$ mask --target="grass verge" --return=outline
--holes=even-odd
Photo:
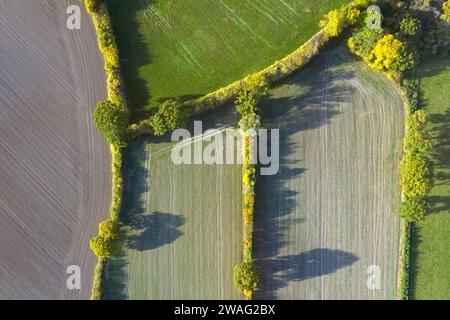
[[[421,103],[429,115],[429,129],[434,142],[432,155],[434,184],[428,197],[429,209],[424,221],[416,223],[412,231],[411,264],[411,299],[423,300],[428,299],[450,299],[450,278],[449,274],[450,258],[450,145],[450,81],[450,57],[446,54],[442,53],[437,56],[421,63],[418,69],[420,80]]]

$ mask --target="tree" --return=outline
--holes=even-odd
[[[90,240],[89,243],[91,249],[96,256],[100,258],[105,258],[111,256],[113,252],[113,241],[104,237],[100,235],[98,235]]]
[[[157,112],[153,116],[150,121],[151,126],[155,135],[161,136],[172,130],[179,128],[184,126],[186,121],[187,116],[183,106],[178,100],[170,99],[163,102],[159,107]]]
[[[365,26],[360,27],[362,28],[357,29],[349,39],[348,41],[348,45],[351,51],[362,58],[366,59],[374,48],[378,41],[382,36],[382,30],[378,29],[370,29]]]
[[[120,148],[125,146],[127,141],[128,133],[128,113],[126,109],[122,106],[115,104],[108,100],[99,103],[94,113],[94,122],[97,127],[105,136],[108,142],[113,145]]]
[[[116,237],[117,229],[117,223],[114,221],[109,219],[101,222],[100,221],[99,228],[99,236],[100,236],[106,239],[113,239]]]
[[[418,39],[422,34],[422,25],[420,20],[413,18],[408,17],[402,19],[399,26],[399,33],[400,37],[409,41],[413,41]]]
[[[345,17],[339,10],[335,9],[327,13],[324,17],[320,22],[320,27],[324,29],[325,36],[328,37],[336,37],[340,35],[343,30],[345,26]]]
[[[368,57],[369,64],[372,68],[390,73],[401,73],[413,67],[415,63],[414,54],[409,51],[405,43],[395,37],[391,34],[386,34],[378,41]]]
[[[260,281],[260,275],[254,262],[250,261],[251,262],[244,262],[235,266],[234,271],[234,283],[236,287],[244,293],[247,297],[251,298],[252,292],[257,289]]]

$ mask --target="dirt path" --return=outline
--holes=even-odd
[[[398,185],[398,164],[400,155],[403,127],[403,106],[401,98],[390,83],[380,75],[369,72],[351,58],[343,50],[325,52],[307,68],[274,90],[270,99],[263,108],[267,126],[280,128],[280,171],[278,175],[258,178],[255,242],[255,253],[264,275],[261,291],[257,294],[257,298],[300,299],[395,299],[398,254],[399,220],[395,212],[401,195]],[[373,265],[380,267],[380,289],[369,290],[367,286],[368,267]]]
[[[76,4],[83,8],[80,1],[40,0],[0,0],[0,161],[0,299],[50,299],[65,298],[70,299],[89,298],[95,258],[88,248],[88,239],[95,233],[98,222],[106,217],[110,201],[110,164],[108,146],[92,124],[92,111],[97,102],[105,97],[105,83],[102,58],[97,48],[95,33],[89,17],[82,8],[81,31],[69,31],[66,26],[66,10],[69,5]],[[81,269],[81,290],[69,291],[66,287],[66,269],[68,265],[78,265]]]

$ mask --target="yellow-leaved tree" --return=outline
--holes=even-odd
[[[409,51],[406,44],[391,34],[386,34],[378,41],[368,57],[369,66],[375,69],[386,72],[389,74],[397,73],[401,73],[413,67],[414,63],[414,54]]]

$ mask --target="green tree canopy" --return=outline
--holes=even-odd
[[[244,262],[236,266],[234,270],[234,282],[236,287],[240,290],[245,293],[251,292],[257,289],[260,281],[260,276],[259,272],[256,267],[255,263],[252,261],[250,262]]]
[[[159,106],[158,110],[152,117],[150,121],[150,125],[152,128],[155,135],[161,136],[172,130],[183,127],[185,124],[187,116],[186,112],[183,106],[179,100],[170,99],[165,101]]]
[[[91,249],[96,256],[100,258],[105,258],[111,256],[113,252],[113,241],[104,237],[100,235],[99,235],[89,240],[89,245]]]
[[[108,100],[99,103],[94,113],[94,122],[98,129],[104,134],[106,138],[109,143],[118,147],[123,147],[126,145],[128,133],[128,113],[126,109],[122,106],[115,104]]]

